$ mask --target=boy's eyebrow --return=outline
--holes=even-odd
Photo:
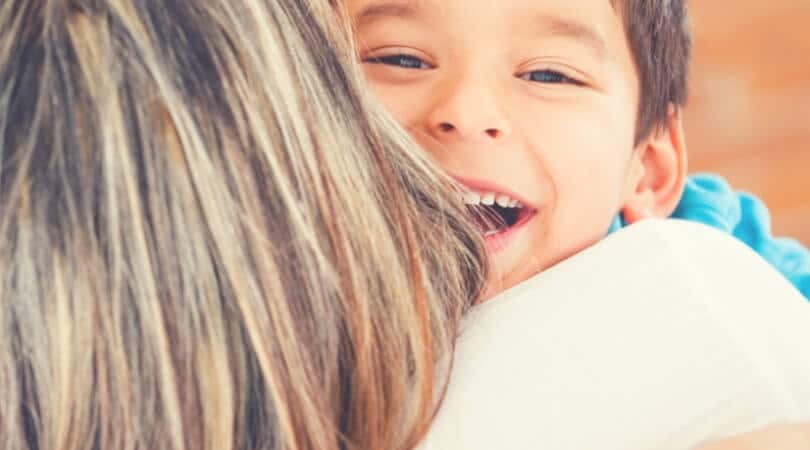
[[[585,24],[561,17],[541,13],[536,16],[534,21],[535,29],[539,29],[541,34],[568,37],[584,43],[593,50],[600,59],[605,57],[608,47],[606,42],[598,32]]]
[[[372,2],[360,10],[354,17],[354,22],[357,27],[362,26],[381,18],[388,17],[411,18],[419,15],[421,10],[413,0],[390,0],[388,1],[382,1]]]

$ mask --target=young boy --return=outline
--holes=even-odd
[[[753,197],[735,194],[720,180],[709,176],[686,180],[686,151],[681,112],[686,99],[691,40],[684,0],[347,0],[348,11],[353,20],[360,55],[369,84],[383,103],[412,134],[467,190],[466,201],[471,207],[496,215],[502,220],[481,224],[494,266],[493,293],[512,286],[601,240],[609,230],[647,218],[675,216],[708,223],[739,236],[784,273],[806,296],[810,296],[810,253],[794,242],[771,239],[766,210]]]

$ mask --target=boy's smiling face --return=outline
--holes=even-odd
[[[366,77],[379,99],[444,168],[474,192],[467,197],[475,204],[476,197],[500,199],[511,227],[487,237],[493,266],[490,294],[508,288],[601,240],[638,181],[633,149],[640,86],[620,13],[606,0],[347,0],[347,4],[355,25],[358,45]],[[519,201],[523,208],[509,208]]]

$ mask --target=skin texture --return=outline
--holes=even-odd
[[[735,437],[700,447],[696,450],[806,450],[810,450],[810,423],[800,423],[802,424],[783,425],[771,427],[765,429]]]
[[[347,7],[354,21],[359,52],[367,80],[379,99],[448,172],[475,190],[507,193],[537,213],[503,245],[490,245],[492,272],[486,298],[518,283],[601,240],[618,212],[631,222],[653,216],[666,216],[672,211],[682,191],[686,162],[680,115],[674,108],[669,122],[640,142],[633,142],[640,93],[639,80],[619,13],[605,0],[414,0],[408,1],[350,0]]]

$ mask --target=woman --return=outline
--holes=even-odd
[[[331,49],[338,37],[311,11],[326,8],[317,1],[151,0],[7,0],[0,9],[0,449],[274,449],[411,448],[421,438],[442,389],[434,389],[434,360],[451,349],[460,317],[480,288],[483,258],[474,231],[464,222],[448,183],[409,146],[407,139],[360,98],[354,76],[343,69],[348,53]]]

